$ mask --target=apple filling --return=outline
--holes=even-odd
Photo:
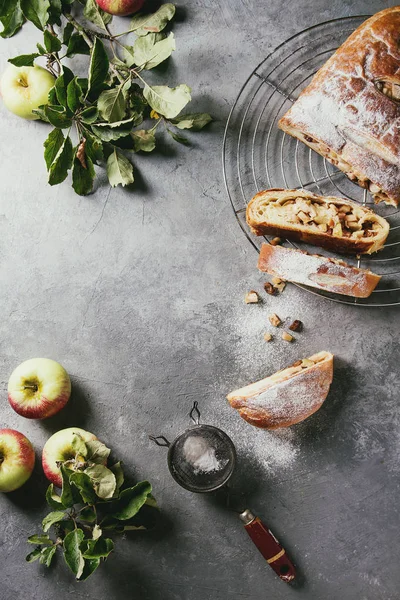
[[[264,202],[260,202],[257,211],[258,215],[263,218],[271,224],[304,226],[334,237],[362,239],[375,237],[382,232],[382,226],[374,214],[360,206],[356,206],[333,201],[328,204],[318,199],[305,198],[292,196],[293,198],[269,198]]]
[[[400,85],[393,82],[389,81],[382,80],[375,83],[376,88],[384,94],[391,99],[396,101],[400,100]]]

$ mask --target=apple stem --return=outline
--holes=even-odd
[[[38,386],[34,384],[30,385],[27,385],[23,386],[23,389],[30,389],[36,392],[37,390],[38,392]]]

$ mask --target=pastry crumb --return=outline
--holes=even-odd
[[[271,245],[274,246],[281,244],[281,238],[277,237],[273,238],[270,242]]]
[[[268,333],[264,333],[264,339],[267,343],[268,342],[272,341],[273,337],[272,334]]]

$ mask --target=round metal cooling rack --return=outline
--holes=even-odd
[[[226,187],[234,212],[243,231],[254,247],[259,251],[263,241],[269,241],[268,237],[257,237],[250,232],[245,219],[246,204],[258,191],[270,188],[305,188],[321,195],[333,195],[346,197],[365,205],[374,205],[370,193],[350,181],[344,174],[307,146],[278,129],[277,122],[286,112],[317,71],[331,55],[369,15],[362,15],[331,20],[309,28],[290,38],[275,49],[251,74],[243,86],[231,110],[225,130],[223,146],[223,170]],[[391,229],[385,248],[374,256],[345,259],[352,265],[370,269],[383,277],[377,288],[368,299],[358,299],[307,288],[299,285],[311,293],[323,296],[333,301],[364,306],[392,306],[400,304],[400,211],[379,203],[373,209],[389,221]],[[290,242],[292,246],[316,253],[315,247]],[[328,257],[335,255],[325,252]]]

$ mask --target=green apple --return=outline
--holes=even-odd
[[[75,458],[76,453],[73,447],[74,434],[79,434],[84,441],[88,441],[97,440],[97,437],[93,434],[77,427],[71,427],[59,431],[51,436],[44,446],[42,456],[42,464],[44,472],[47,478],[58,487],[62,487],[62,479],[60,470],[56,463],[59,461],[66,461]]]
[[[48,103],[48,94],[51,88],[54,86],[55,78],[50,72],[40,66],[26,67],[17,67],[10,64],[5,71],[0,81],[0,91],[4,104],[8,110],[20,117],[32,120],[40,117],[31,111],[36,109],[40,106]]]
[[[11,375],[8,384],[8,399],[11,406],[18,414],[27,418],[40,419],[52,416],[61,410],[69,400],[71,389],[71,383],[67,372],[58,362],[45,358],[28,359],[19,365]]]
[[[35,461],[35,453],[31,442],[22,434],[16,430],[8,429],[0,429],[0,492],[10,492],[19,488],[28,480],[32,473]]]

